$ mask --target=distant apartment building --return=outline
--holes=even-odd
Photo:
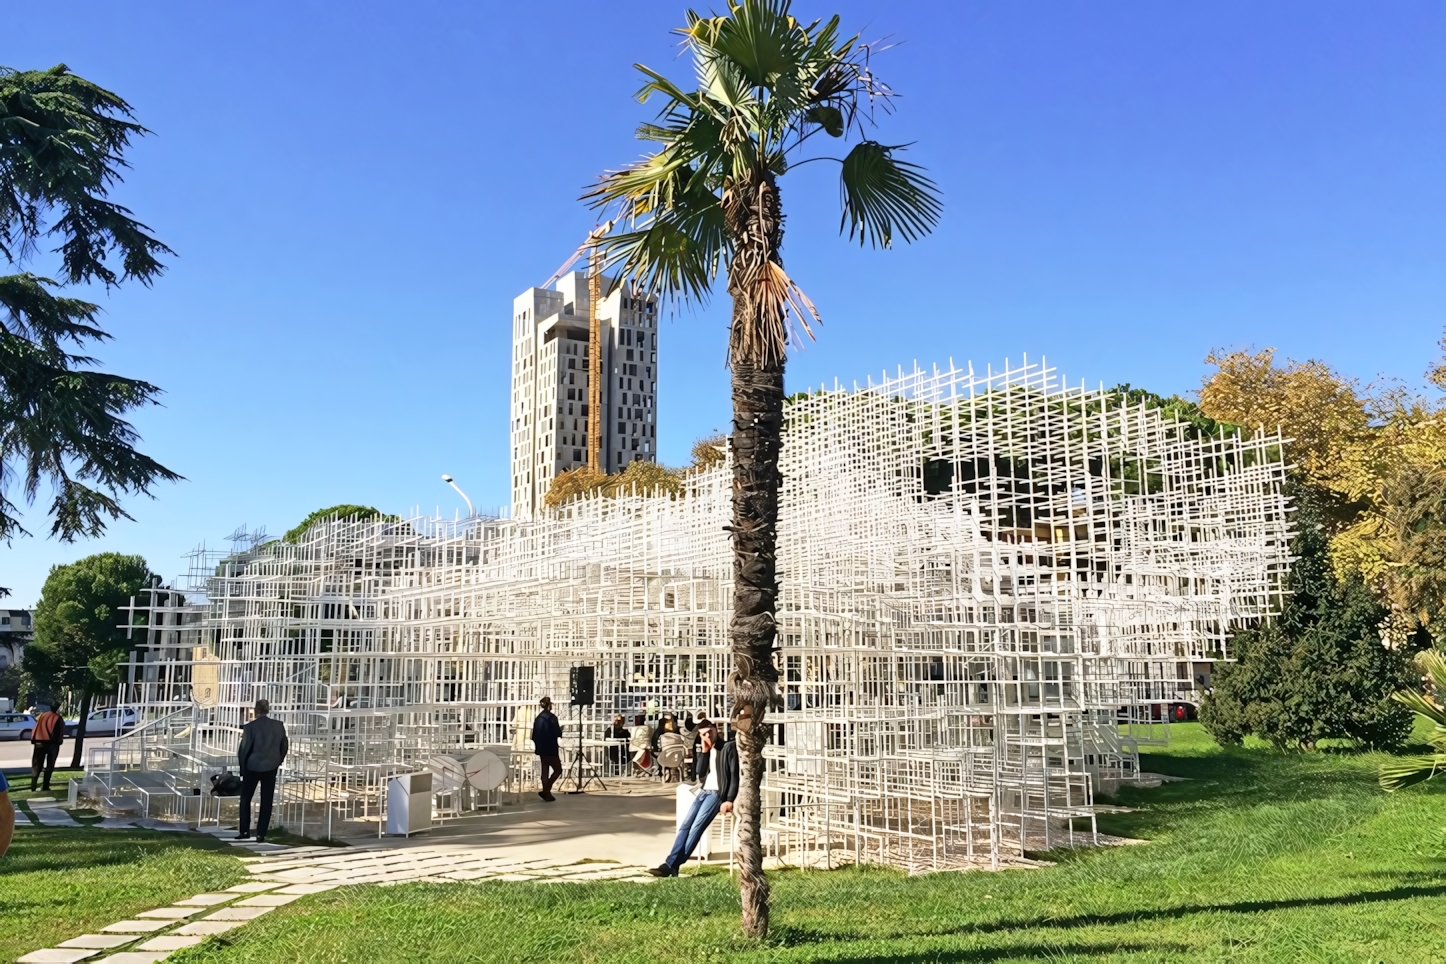
[[[603,297],[597,310],[602,357],[601,412],[589,412],[588,377],[589,315],[587,273],[574,271],[563,276],[553,288],[531,288],[514,299],[511,413],[511,517],[527,519],[538,512],[555,475],[587,464],[589,432],[599,432],[601,471],[615,474],[635,460],[657,460],[657,302],[626,286],[614,287],[612,279],[602,278]]]
[[[0,609],[0,669],[4,669],[12,665],[18,665],[25,645],[30,641],[33,635],[33,625],[32,614],[29,610],[17,609]]]

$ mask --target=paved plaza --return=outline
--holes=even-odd
[[[559,792],[555,803],[545,803],[532,794],[509,794],[499,811],[453,819],[412,837],[379,837],[354,823],[336,846],[295,846],[234,840],[235,827],[204,827],[200,830],[232,845],[249,873],[248,881],[215,893],[198,894],[149,911],[20,957],[22,964],[89,962],[96,964],[149,964],[213,935],[228,932],[304,897],[342,886],[434,882],[528,881],[558,883],[601,881],[654,882],[645,869],[661,862],[673,840],[676,785],[640,780],[611,781],[609,790],[573,795]],[[189,826],[114,815],[96,822],[83,814],[78,821],[61,800],[28,800],[17,810],[22,826],[91,828],[99,833],[117,829],[148,829],[197,833]]]

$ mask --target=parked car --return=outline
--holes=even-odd
[[[112,736],[128,731],[138,724],[138,713],[133,707],[98,710],[90,714],[86,723],[86,736]],[[74,736],[79,727],[79,718],[65,720],[65,731],[67,736]]]
[[[11,713],[0,713],[0,739],[13,740],[29,740],[35,724],[35,717],[28,713]]]

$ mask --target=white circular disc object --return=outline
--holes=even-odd
[[[464,767],[466,780],[475,789],[482,791],[491,791],[497,789],[507,778],[507,767],[495,754],[488,750],[481,750],[468,759]]]
[[[453,757],[445,756],[434,756],[427,759],[426,766],[436,779],[434,792],[454,792],[460,789],[466,780],[462,763]]]

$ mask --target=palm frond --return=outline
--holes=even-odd
[[[1439,753],[1429,756],[1408,758],[1383,764],[1379,771],[1379,782],[1381,787],[1389,793],[1433,779],[1437,775],[1446,771],[1446,753]]]
[[[1446,727],[1446,709],[1419,693],[1409,691],[1393,693],[1392,699],[1406,706],[1418,715],[1431,721],[1439,727]]]
[[[1442,772],[1446,772],[1446,707],[1440,701],[1446,693],[1446,656],[1436,650],[1428,650],[1417,655],[1417,662],[1433,684],[1431,696],[1413,691],[1397,692],[1391,695],[1394,700],[1408,707],[1419,716],[1436,724],[1430,741],[1437,752],[1430,756],[1401,759],[1384,764],[1379,768],[1379,782],[1383,789],[1390,792],[1430,780]]]
[[[904,148],[866,140],[856,145],[843,160],[840,177],[843,208],[840,231],[847,227],[850,241],[857,237],[861,245],[890,248],[896,233],[909,243],[929,233],[938,221],[943,208],[937,188],[918,165],[896,160],[892,154]]]
[[[730,5],[729,16],[700,19],[691,26],[688,35],[696,50],[724,58],[736,65],[751,86],[763,87],[798,64],[800,52],[807,47],[808,34],[789,13],[790,0],[741,0]]]
[[[699,107],[698,98],[685,92],[661,74],[642,64],[635,64],[634,67],[650,79],[635,95],[639,103],[646,103],[654,93],[659,93],[676,103],[695,109]]]
[[[712,193],[700,191],[691,193],[689,203],[674,203],[635,220],[635,229],[607,236],[599,244],[604,270],[618,269],[620,277],[630,278],[647,291],[705,303],[726,257],[728,241],[721,208]]]
[[[1416,660],[1418,665],[1431,681],[1433,691],[1439,699],[1446,697],[1446,657],[1440,650],[1428,649],[1417,655]],[[1446,726],[1446,719],[1438,719],[1438,723]]]
[[[796,282],[792,280],[778,263],[769,261],[763,283],[768,292],[768,297],[788,319],[792,319],[811,340],[816,340],[810,321],[822,325],[822,319],[813,302]],[[801,345],[801,338],[791,337],[790,342]]]

